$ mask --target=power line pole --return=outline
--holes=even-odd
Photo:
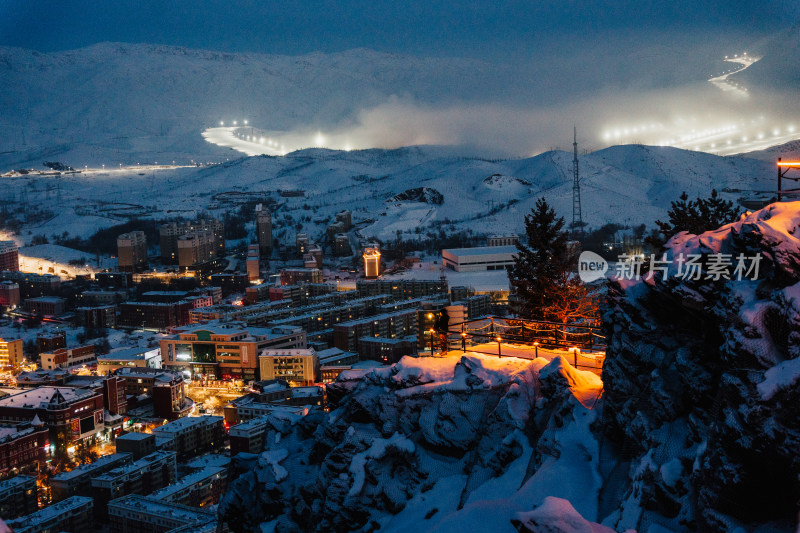
[[[579,173],[578,153],[577,132],[576,127],[574,127],[574,140],[573,145],[574,149],[573,170],[574,177],[573,184],[573,209],[572,232],[573,239],[580,240],[583,235],[583,226],[581,208]]]

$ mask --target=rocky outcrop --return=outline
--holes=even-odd
[[[263,523],[272,523],[277,531],[363,531],[404,529],[407,519],[426,529],[443,526],[446,531],[461,520],[473,524],[477,516],[513,532],[512,519],[515,513],[528,511],[550,493],[565,496],[593,486],[578,478],[571,484],[553,484],[552,476],[561,469],[571,468],[577,456],[591,480],[597,453],[588,425],[593,418],[576,397],[584,394],[588,382],[595,398],[600,394],[599,381],[567,367],[565,360],[500,358],[475,354],[463,357],[429,358],[404,357],[398,364],[366,371],[347,371],[328,387],[329,413],[316,412],[307,416],[271,416],[264,451],[258,455],[240,454],[234,458],[229,487],[220,505],[221,518],[235,531],[254,531]],[[503,513],[493,515],[481,512],[482,498],[506,498]],[[539,391],[539,372],[554,396],[546,399]],[[581,431],[571,432],[573,419],[580,418]],[[536,482],[538,474],[551,481]]]
[[[420,202],[435,205],[440,205],[443,203],[444,199],[443,195],[435,189],[427,187],[420,187],[418,188],[408,189],[388,199],[387,202],[400,202],[405,201]]]
[[[800,358],[800,238],[800,202],[774,204],[719,229],[698,236],[682,233],[667,242],[668,271],[655,271],[641,280],[622,280],[611,283],[604,319],[609,344],[603,375],[605,394],[602,423],[596,427],[608,434],[633,461],[630,472],[631,489],[613,523],[618,529],[666,522],[675,528],[719,531],[768,525],[775,530],[794,531],[800,508]],[[703,257],[699,279],[678,278],[681,253],[684,259],[695,253]],[[715,275],[713,262],[732,261],[727,278]],[[748,268],[759,255],[758,272],[734,271],[740,258]],[[637,517],[624,511],[625,506],[644,509]]]

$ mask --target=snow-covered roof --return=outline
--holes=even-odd
[[[112,501],[109,506],[111,511],[112,508],[119,508],[128,509],[145,513],[152,516],[156,516],[165,518],[188,524],[210,521],[215,519],[214,513],[200,509],[169,502],[165,502],[148,497],[137,495],[127,495]]]
[[[98,362],[105,361],[130,360],[144,359],[145,354],[149,352],[156,352],[158,348],[125,347],[112,349],[108,354],[97,356]]]
[[[117,453],[101,456],[91,463],[79,466],[70,471],[61,472],[52,477],[53,480],[57,480],[66,481],[73,478],[88,474],[97,470],[102,469],[110,464],[119,462],[133,457],[133,454],[128,452],[117,452]]]
[[[116,438],[117,441],[121,440],[132,441],[141,441],[149,439],[154,438],[153,434],[149,433],[137,432],[132,432],[121,435]]]
[[[448,252],[454,255],[459,256],[495,255],[498,254],[517,254],[519,251],[516,246],[508,245],[506,246],[501,246],[462,248],[446,249],[442,252]]]
[[[222,421],[224,417],[207,415],[205,416],[179,418],[162,426],[153,429],[153,433],[157,435],[164,435],[172,433],[176,433],[193,426],[202,425],[210,425]]]
[[[153,499],[160,500],[168,498],[174,494],[188,490],[195,484],[214,476],[220,477],[224,477],[227,469],[222,467],[206,467],[187,475],[178,480],[174,483],[150,494],[149,497]]]
[[[31,408],[38,408],[43,404],[48,404],[54,396],[59,395],[65,402],[72,402],[98,395],[95,391],[70,387],[52,387],[44,386],[31,389],[27,391],[2,398],[0,398],[0,406],[20,407]]]
[[[83,507],[92,508],[94,501],[92,498],[83,496],[71,496],[71,497],[51,505],[31,514],[6,522],[11,527],[25,532],[27,529],[39,531],[37,526],[76,509]]]

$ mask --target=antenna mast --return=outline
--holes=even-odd
[[[573,170],[574,175],[573,188],[573,209],[572,232],[573,239],[579,240],[583,234],[583,227],[581,207],[579,171],[578,154],[577,131],[575,126],[574,128],[574,140],[573,145],[574,149]]]

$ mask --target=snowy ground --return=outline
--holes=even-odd
[[[295,152],[283,157],[257,156],[212,166],[173,168],[128,169],[57,177],[24,177],[2,178],[10,208],[24,208],[36,197],[36,205],[57,214],[55,218],[24,229],[22,237],[26,242],[35,234],[87,236],[102,227],[125,222],[131,214],[158,219],[177,216],[192,217],[204,211],[219,217],[237,207],[241,192],[272,198],[277,203],[273,215],[274,234],[283,244],[293,243],[297,232],[309,233],[313,240],[323,241],[325,229],[339,210],[350,209],[361,239],[395,239],[398,229],[404,239],[424,238],[429,233],[469,231],[476,235],[523,232],[524,216],[543,195],[561,216],[572,217],[571,153],[551,151],[529,159],[491,160],[450,156],[449,150],[427,146],[394,150],[371,150],[344,152],[316,149]],[[768,195],[775,186],[775,164],[739,157],[722,157],[676,149],[631,145],[610,148],[581,157],[583,218],[592,228],[611,222],[630,225],[645,223],[652,227],[653,220],[664,217],[671,201],[685,191],[692,197],[707,196],[713,187],[722,191],[722,197],[735,201]],[[427,187],[442,193],[442,204],[389,201],[393,196],[416,187]],[[489,274],[480,282],[496,291],[502,288]],[[280,190],[304,190],[303,197],[283,197]]]

